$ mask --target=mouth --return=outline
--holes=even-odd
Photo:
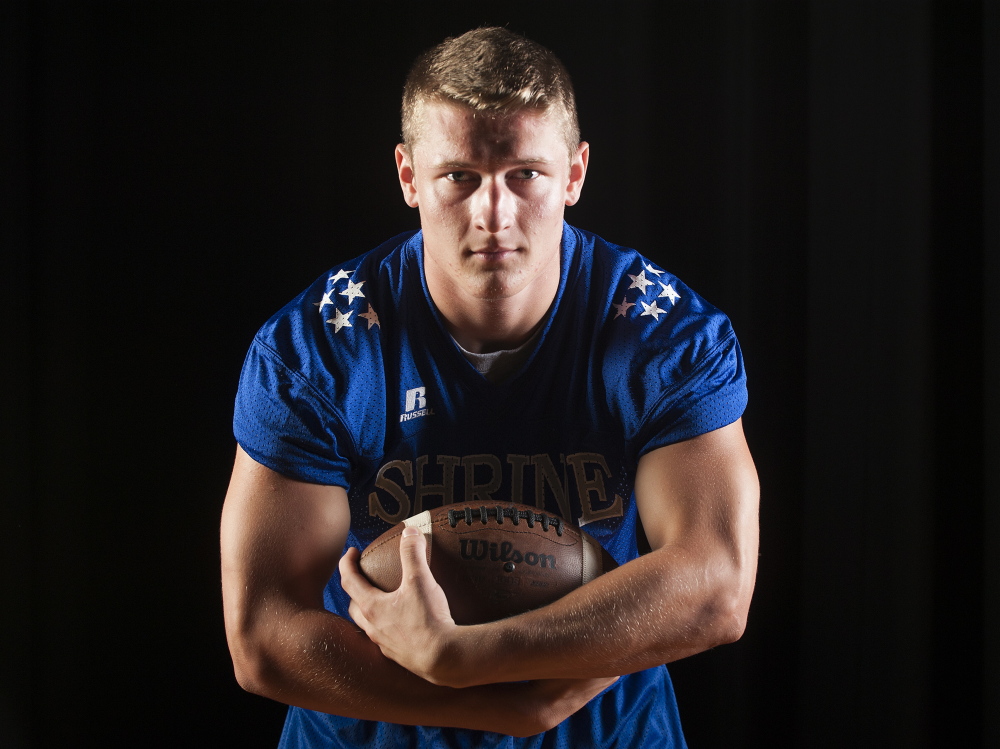
[[[499,243],[488,243],[485,247],[471,250],[471,254],[476,257],[479,257],[485,260],[501,260],[514,254],[519,250],[515,247],[507,247],[499,245]]]

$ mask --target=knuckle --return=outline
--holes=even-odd
[[[423,581],[423,577],[418,570],[410,570],[402,577],[408,586],[419,588]]]
[[[372,612],[372,606],[367,602],[359,600],[352,600],[349,610],[352,614],[356,614],[367,620]]]

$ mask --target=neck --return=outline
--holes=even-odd
[[[555,253],[554,268],[549,268],[515,293],[508,295],[477,295],[431,271],[426,274],[428,289],[448,331],[463,349],[473,353],[487,353],[516,348],[528,340],[538,329],[555,299],[560,279],[558,253]]]
[[[471,353],[489,353],[499,351],[516,349],[528,340],[540,327],[554,295],[549,300],[547,305],[538,310],[528,311],[522,308],[511,309],[511,305],[493,303],[487,310],[480,307],[472,309],[452,310],[449,315],[439,306],[446,328],[460,346]]]

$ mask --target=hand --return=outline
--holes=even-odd
[[[372,586],[358,569],[359,551],[351,547],[339,562],[343,587],[351,598],[349,614],[356,623],[380,649],[384,655],[418,676],[433,683],[448,685],[443,674],[453,639],[459,629],[452,618],[446,596],[434,578],[426,562],[426,540],[417,528],[403,528],[399,548],[403,582],[396,591],[386,593]]]

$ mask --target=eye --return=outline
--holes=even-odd
[[[474,178],[470,173],[461,171],[460,171],[446,173],[445,178],[449,181],[459,183],[468,182]]]
[[[513,174],[513,178],[521,180],[531,180],[537,178],[540,174],[540,172],[532,169],[525,168],[516,170]]]

